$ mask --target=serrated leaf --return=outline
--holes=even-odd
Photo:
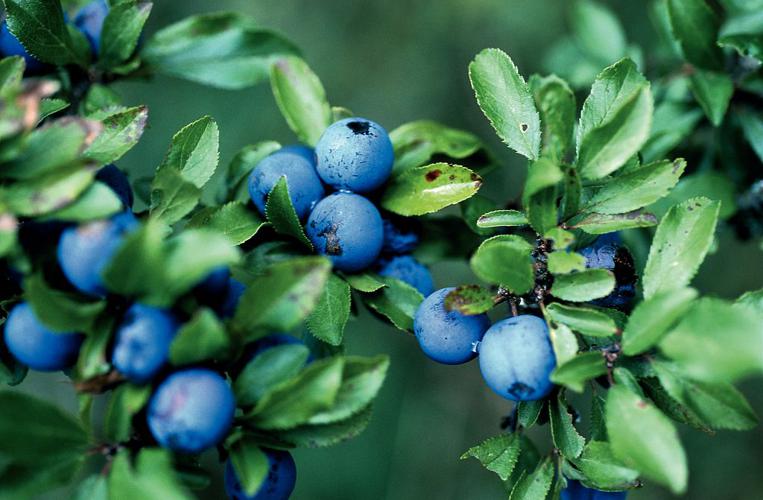
[[[501,435],[492,437],[466,451],[460,458],[463,460],[472,457],[477,459],[488,470],[497,474],[503,482],[509,478],[516,465],[520,450],[520,441],[516,434],[503,434]]]
[[[493,210],[482,215],[476,220],[476,225],[481,228],[506,227],[511,227],[522,226],[528,224],[528,220],[524,213],[517,210]]]
[[[228,352],[230,345],[230,341],[224,326],[212,310],[205,308],[200,308],[191,319],[178,330],[170,345],[169,360],[173,365],[178,366],[200,362],[207,360],[215,360],[224,357]]]
[[[82,66],[86,65],[86,55],[78,50],[71,38],[64,18],[60,3],[43,0],[5,0],[4,3],[9,31],[18,39],[28,52],[41,61],[52,64],[61,65],[76,63]]]
[[[290,128],[294,131],[301,142],[314,146],[327,127],[331,124],[332,119],[331,110],[325,95],[325,91],[318,77],[314,74],[305,61],[297,56],[279,58],[271,67],[270,78],[273,94],[277,104]]]
[[[364,303],[373,310],[387,318],[392,324],[403,331],[413,332],[413,319],[418,308],[424,298],[415,288],[397,279],[386,277],[379,277],[386,286],[373,293],[362,295]]]
[[[253,340],[271,330],[289,331],[300,323],[314,308],[330,275],[331,265],[327,259],[320,257],[301,257],[274,263],[265,269],[263,273],[252,282],[240,300],[233,321],[234,325],[246,332],[247,338]]]
[[[41,274],[35,274],[24,280],[25,297],[31,306],[36,316],[47,328],[57,332],[90,332],[93,328],[96,320],[106,307],[106,302],[101,300],[97,301],[88,301],[82,300],[81,296],[54,289],[47,284]]]
[[[241,245],[255,236],[266,223],[255,212],[239,201],[234,201],[205,212],[199,212],[187,223],[186,228],[208,228],[219,232],[225,236],[235,245]]]
[[[545,405],[545,400],[526,401],[517,402],[517,422],[524,428],[528,428],[535,424],[541,412]]]
[[[629,229],[654,226],[658,224],[658,220],[653,214],[640,211],[636,211],[622,214],[609,215],[594,213],[588,214],[576,221],[570,226],[571,228],[580,229],[589,234],[597,235],[610,233]]]
[[[238,479],[242,487],[243,493],[248,496],[254,496],[268,475],[269,469],[269,459],[265,454],[257,445],[256,441],[245,437],[234,444],[230,450],[230,459]]]
[[[226,89],[242,89],[268,79],[271,64],[278,58],[299,52],[293,44],[278,34],[259,28],[252,19],[235,12],[221,12],[192,16],[159,30],[150,38],[141,52],[143,58],[156,72]]]
[[[301,426],[285,431],[279,431],[276,435],[279,439],[294,446],[313,448],[332,446],[353,438],[360,434],[366,427],[370,421],[372,410],[369,404],[365,409],[353,416],[345,420],[331,424],[319,425],[307,425]]]
[[[555,75],[544,77],[534,76],[529,79],[529,85],[532,90],[535,102],[540,114],[541,123],[543,128],[541,154],[557,162],[563,161],[572,144],[576,112],[576,102],[574,93],[567,83]]]
[[[584,383],[589,380],[605,374],[607,370],[604,358],[601,352],[587,352],[578,355],[564,363],[559,365],[551,374],[551,380],[557,384],[563,385],[576,392],[582,392],[584,387]]]
[[[287,344],[272,347],[258,353],[245,367],[234,381],[233,388],[238,406],[250,406],[256,404],[259,399],[278,384],[296,376],[305,365],[310,355],[310,351],[306,346],[298,344]]]
[[[642,279],[645,298],[649,298],[661,291],[685,287],[697,271],[712,243],[721,203],[704,198],[692,198],[670,209],[658,226],[652,243]]]
[[[613,290],[615,286],[615,280],[614,276],[611,272],[601,269],[586,269],[588,270],[555,276],[551,291],[554,296],[563,300],[574,302],[585,302],[604,297],[610,294]]]
[[[747,308],[718,299],[704,298],[695,302],[693,306],[684,316],[682,321],[662,339],[659,345],[661,351],[676,362],[690,377],[712,382],[732,382],[740,378],[763,371],[763,326],[758,315]]]
[[[174,471],[171,458],[167,451],[157,448],[147,448],[140,451],[133,467],[130,462],[129,452],[125,451],[118,453],[113,462],[109,476],[109,499],[114,500],[137,500],[149,498],[161,498],[165,500],[188,500],[192,498],[187,492]]]
[[[557,393],[557,397],[552,399],[549,405],[549,419],[552,437],[555,446],[562,454],[566,459],[573,459],[578,457],[582,453],[585,443],[585,439],[578,433],[573,424],[573,415],[569,412],[567,402],[563,394],[563,390]]]
[[[568,306],[558,303],[553,303],[546,306],[546,311],[552,320],[565,324],[572,329],[588,336],[605,337],[613,335],[618,331],[615,323],[609,316],[595,309],[580,307]]]
[[[627,467],[613,455],[610,445],[606,442],[593,440],[586,445],[580,457],[571,461],[585,476],[584,482],[597,489],[618,489],[634,482],[638,477],[637,471]]]
[[[553,463],[550,458],[545,458],[531,474],[525,476],[517,482],[511,492],[509,500],[535,500],[544,498],[551,488],[555,470]]]
[[[719,126],[722,122],[727,110],[734,92],[734,84],[730,76],[725,73],[703,70],[696,68],[690,76],[690,86],[695,97],[706,115],[713,125]]]
[[[620,385],[609,388],[606,406],[606,417],[607,429],[613,454],[627,466],[636,469],[646,477],[670,488],[676,494],[684,492],[687,486],[688,471],[686,456],[675,428],[668,418],[649,402]]]
[[[667,0],[667,8],[672,35],[679,45],[687,61],[697,66],[712,69],[721,69],[723,64],[723,54],[716,42],[721,19],[708,5],[704,0]]]
[[[338,346],[342,344],[345,326],[350,316],[351,302],[350,284],[332,273],[326,282],[323,292],[311,314],[305,319],[306,326],[313,336],[331,345]]]
[[[436,163],[425,166],[412,168],[390,178],[382,195],[381,206],[391,212],[405,216],[422,215],[438,211],[446,207],[468,199],[478,191],[482,183],[482,178],[471,170],[462,166],[444,163]]]
[[[98,66],[107,69],[118,66],[126,61],[135,50],[138,44],[143,27],[152,9],[152,2],[137,2],[127,1],[111,6],[103,22],[98,49]]]
[[[657,343],[670,329],[678,321],[684,317],[698,295],[697,291],[691,288],[669,290],[658,293],[646,300],[639,303],[633,311],[623,332],[622,341],[622,349],[625,354],[631,356],[638,354],[647,350]]]
[[[181,173],[173,169],[162,169],[156,174],[151,183],[150,204],[151,218],[168,225],[176,223],[192,211],[198,203],[201,197],[201,190],[191,182],[184,179]]]
[[[502,285],[515,294],[521,295],[531,290],[534,284],[534,273],[531,255],[533,248],[530,244],[519,236],[511,235],[499,235],[484,241],[471,258],[470,263],[473,272],[481,279],[489,283]]]
[[[205,116],[185,126],[174,135],[169,149],[166,156],[156,172],[160,172],[164,169],[173,169],[179,172],[183,179],[200,188],[204,186],[214,173],[218,163],[219,133],[217,124],[211,117]]]
[[[457,311],[462,314],[469,315],[473,315],[485,313],[495,306],[496,298],[496,294],[485,288],[475,285],[462,285],[449,292],[446,296],[444,301],[445,309],[449,311]]]
[[[114,162],[119,159],[139,141],[145,129],[148,117],[148,110],[146,106],[138,106],[111,112],[97,112],[89,116],[99,119],[103,125],[103,130],[84,153],[85,157],[89,158],[101,164],[106,164]]]
[[[313,246],[307,237],[291,200],[286,176],[282,176],[269,193],[266,203],[266,216],[275,231],[281,234],[293,237],[312,250]]]
[[[389,135],[393,144],[395,160],[393,170],[394,174],[427,164],[434,155],[444,155],[453,159],[464,159],[474,154],[483,147],[479,138],[470,132],[451,128],[437,122],[429,120],[420,120],[404,124],[391,131]]]
[[[469,66],[469,77],[479,105],[501,139],[511,148],[529,159],[533,160],[538,159],[541,139],[540,119],[528,86],[507,54],[498,49],[485,49],[476,56]]]
[[[365,293],[371,293],[377,291],[386,286],[384,282],[380,281],[379,277],[370,273],[359,273],[361,274],[343,275],[343,277],[354,290]]]

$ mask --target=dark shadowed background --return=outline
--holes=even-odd
[[[262,25],[281,31],[303,48],[305,58],[322,79],[332,104],[348,107],[357,114],[374,119],[390,129],[413,119],[430,118],[478,133],[490,143],[505,166],[488,179],[483,193],[504,202],[517,192],[524,178],[524,161],[501,146],[476,105],[465,73],[469,61],[481,49],[492,45],[508,51],[524,75],[543,70],[542,55],[569,28],[565,2],[550,0],[388,0],[380,3],[351,0],[188,0],[156,3],[147,28],[149,32],[194,13],[230,9],[252,14]],[[453,367],[438,365],[422,356],[413,338],[387,327],[364,313],[347,328],[348,351],[360,354],[388,353],[393,361],[369,428],[356,440],[328,449],[295,451],[299,475],[294,499],[322,500],[365,499],[489,499],[506,497],[496,476],[482,469],[476,461],[459,461],[458,456],[470,446],[498,432],[498,423],[511,404],[492,394],[482,382],[476,363]],[[174,131],[206,113],[219,122],[222,167],[241,146],[265,139],[295,142],[278,112],[267,85],[244,91],[221,91],[164,77],[150,82],[127,82],[116,85],[128,104],[149,104],[149,125],[140,144],[119,163],[133,179],[150,174],[161,161]],[[744,433],[721,432],[714,437],[685,431],[685,443],[690,457],[691,485],[686,499],[763,499],[763,430]],[[703,292],[729,298],[763,285],[761,253],[753,244],[741,245],[726,239],[716,253],[708,259],[695,283]],[[647,65],[654,36],[643,2],[610,2],[623,20],[630,40],[643,45]],[[58,404],[74,409],[77,405],[63,375],[33,375],[20,387],[54,399]],[[475,281],[465,264],[445,263],[435,266],[435,282],[440,287]],[[763,393],[760,378],[742,386],[759,413],[763,413]],[[671,498],[664,490],[648,486],[630,496],[639,499]],[[224,498],[218,477],[212,488],[199,494],[201,498]],[[543,426],[534,433],[544,437],[549,430]],[[65,491],[48,498],[65,498]]]

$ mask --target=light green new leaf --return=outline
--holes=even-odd
[[[157,172],[151,183],[150,202],[150,210],[151,218],[164,224],[171,225],[179,221],[195,208],[201,197],[201,189],[183,178],[181,173],[173,169],[163,169]]]
[[[638,477],[637,471],[627,467],[619,460],[613,454],[609,443],[601,441],[590,441],[584,449],[581,456],[571,462],[586,476],[583,482],[597,489],[614,489],[621,488],[634,482]]]
[[[480,150],[482,146],[480,139],[472,133],[452,128],[431,120],[420,120],[404,124],[391,131],[389,135],[393,144],[395,161],[392,173],[397,174],[406,170],[427,164],[436,153],[455,159],[461,159],[466,158]]]
[[[516,434],[500,434],[502,435],[492,437],[466,451],[460,458],[462,460],[472,457],[477,459],[486,469],[495,473],[504,481],[508,480],[517,463],[520,451],[520,441]]]
[[[556,275],[552,286],[551,293],[558,298],[573,302],[585,302],[604,297],[611,293],[615,286],[615,280],[614,276],[611,272],[601,269],[588,269],[586,270],[568,274]]]
[[[534,273],[531,255],[533,247],[521,237],[513,235],[499,235],[484,241],[471,258],[470,263],[473,272],[481,279],[489,283],[503,285],[514,294],[524,294],[532,289],[534,282]]]
[[[471,170],[462,166],[445,163],[437,163],[408,169],[390,179],[383,194],[381,202],[382,207],[394,213],[405,216],[424,215],[468,199],[478,191],[482,183],[482,178]]]
[[[539,155],[541,136],[540,119],[528,86],[509,56],[499,49],[485,49],[476,56],[469,66],[469,77],[479,105],[501,139],[511,148],[531,160],[537,159]]]
[[[168,152],[162,163],[158,168],[158,172],[166,168],[174,169],[179,172],[184,179],[199,188],[203,187],[215,172],[218,163],[219,131],[216,123],[210,116],[205,116],[187,125],[174,135]]]
[[[576,271],[584,271],[586,262],[585,257],[578,253],[565,251],[553,251],[547,255],[548,270],[553,274],[567,274]]]
[[[387,277],[379,277],[385,286],[377,291],[362,296],[364,302],[367,306],[386,317],[395,326],[404,331],[413,332],[413,319],[419,306],[424,298],[418,290],[406,283],[398,279]]]
[[[631,356],[638,354],[647,350],[657,343],[677,321],[684,317],[698,295],[697,291],[691,288],[682,288],[663,291],[639,303],[633,311],[623,332],[622,341],[622,349],[625,354]]]
[[[308,329],[315,337],[329,344],[337,346],[342,344],[345,326],[350,316],[351,302],[350,284],[332,273],[327,281],[322,294],[311,314],[307,317],[305,322]]]
[[[576,113],[576,102],[574,93],[567,83],[555,75],[544,77],[533,75],[528,82],[533,92],[535,103],[539,110],[542,127],[542,154],[556,162],[564,161],[565,155],[572,145]]]
[[[606,406],[606,424],[613,454],[627,466],[635,469],[642,473],[645,477],[668,487],[676,494],[682,493],[686,490],[688,475],[687,459],[675,428],[669,419],[649,402],[621,385],[617,385],[609,389]]]
[[[611,215],[594,213],[588,214],[581,218],[574,221],[570,226],[572,229],[580,229],[589,234],[597,235],[610,233],[618,231],[636,228],[654,226],[658,224],[658,220],[653,214],[640,211],[627,212],[629,213]]]
[[[607,372],[605,360],[601,352],[595,351],[580,354],[559,365],[551,374],[551,380],[557,384],[563,385],[576,392],[582,392],[584,387],[585,382],[605,374]]]
[[[477,285],[462,285],[449,292],[446,296],[444,302],[445,309],[449,311],[457,311],[462,314],[471,315],[482,314],[492,309],[495,305],[496,294],[487,289]]]
[[[239,201],[234,201],[207,211],[200,211],[187,223],[186,228],[208,228],[217,231],[225,236],[235,245],[240,245],[255,236],[260,229],[267,224],[255,212]]]
[[[627,42],[623,28],[618,19],[613,12],[598,2],[587,0],[579,0],[573,3],[571,20],[575,39],[579,47],[587,54],[602,64],[609,64],[621,58],[626,54]]]
[[[528,224],[528,220],[524,213],[516,210],[493,210],[482,215],[476,220],[476,225],[481,228],[506,227],[514,227]]]
[[[105,219],[125,209],[121,200],[111,188],[104,183],[97,181],[92,184],[75,200],[70,204],[62,209],[51,212],[45,216],[45,219],[78,222],[85,222],[100,219]]]
[[[318,77],[312,71],[304,60],[295,56],[279,58],[271,67],[270,80],[274,97],[279,108],[289,126],[295,133],[301,142],[314,146],[327,127],[331,124],[332,118],[331,109],[326,98],[325,91]]]
[[[720,203],[706,198],[692,198],[670,209],[658,226],[652,243],[642,279],[645,298],[649,298],[661,291],[685,287],[689,283],[703,261],[712,242],[719,214]]]
[[[605,337],[610,336],[615,334],[617,330],[614,320],[604,313],[594,309],[581,307],[568,306],[558,303],[551,303],[546,308],[546,312],[551,319],[557,322],[565,324],[572,329],[588,336]]]

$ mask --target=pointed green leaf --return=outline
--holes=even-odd
[[[639,303],[633,311],[623,332],[622,341],[622,349],[625,354],[631,356],[638,354],[647,350],[657,343],[669,330],[676,322],[683,318],[692,305],[698,294],[696,290],[689,288],[682,288],[658,293],[646,300]]]
[[[401,330],[411,332],[413,331],[413,319],[419,306],[424,298],[415,288],[397,279],[386,277],[379,277],[386,286],[373,293],[363,295],[363,301],[367,306],[389,319],[392,324]]]
[[[593,379],[606,373],[606,366],[604,358],[601,352],[593,352],[581,353],[563,364],[559,365],[551,374],[551,380],[557,384],[563,385],[576,392],[582,392],[586,381]]]
[[[535,500],[545,498],[551,487],[554,475],[555,469],[554,465],[550,458],[545,458],[531,474],[525,476],[520,480],[516,484],[512,490],[509,499],[512,500]]]
[[[317,338],[331,345],[337,346],[342,344],[345,326],[349,318],[351,306],[351,296],[349,283],[331,273],[313,312],[306,319],[306,325],[309,331]]]
[[[618,231],[636,228],[654,226],[658,224],[658,220],[653,214],[640,211],[639,210],[622,214],[608,215],[595,213],[587,214],[582,219],[577,219],[572,223],[570,227],[576,229],[580,229],[589,234],[597,235],[610,233]]]
[[[541,123],[543,127],[542,134],[542,148],[541,153],[552,160],[559,162],[563,161],[572,144],[576,113],[576,102],[574,93],[567,83],[555,75],[544,77],[534,76],[529,79],[529,85],[533,92],[535,102],[540,114]]]
[[[269,193],[266,203],[266,215],[269,222],[278,233],[293,237],[312,250],[313,246],[306,234],[291,201],[286,176],[282,176]]]
[[[446,207],[468,199],[478,191],[482,183],[481,177],[469,169],[458,165],[443,163],[435,163],[426,166],[411,168],[391,178],[387,184],[381,200],[382,207],[394,213],[405,216],[422,215],[438,211]]]
[[[586,269],[588,270],[575,272],[568,274],[556,275],[551,290],[552,294],[558,298],[573,302],[587,302],[595,299],[604,297],[611,293],[615,286],[615,280],[614,276],[611,272],[601,269]]]
[[[488,470],[495,473],[504,481],[508,479],[515,467],[517,462],[520,450],[520,441],[516,434],[503,434],[498,436],[492,437],[466,451],[460,458],[462,460],[472,457],[477,459]]]
[[[534,284],[534,273],[531,255],[533,248],[530,244],[519,236],[511,235],[499,235],[483,242],[471,258],[470,263],[473,272],[481,279],[489,283],[503,285],[513,293],[521,295],[531,290]]]
[[[517,210],[493,210],[482,215],[476,220],[476,225],[481,228],[508,227],[522,226],[528,224],[528,220],[524,213]]]
[[[271,347],[257,354],[245,367],[234,381],[233,388],[238,406],[244,407],[253,405],[269,391],[282,382],[296,376],[304,366],[310,356],[310,352],[306,346],[299,344],[288,344]]]
[[[551,400],[549,407],[549,419],[553,441],[555,446],[562,454],[566,459],[573,459],[578,457],[582,453],[585,443],[585,439],[578,433],[573,424],[573,416],[569,411],[567,402],[561,390],[555,398]]]
[[[446,156],[453,159],[460,159],[467,158],[481,149],[482,144],[479,138],[472,133],[452,128],[431,120],[420,120],[403,124],[389,133],[394,148],[395,162],[393,169],[394,174],[429,163],[432,157],[437,154]]]
[[[703,70],[697,68],[690,76],[690,86],[695,97],[706,115],[713,125],[719,126],[723,120],[734,92],[734,84],[730,76],[725,73]]]
[[[267,224],[257,214],[242,202],[234,201],[213,209],[207,212],[200,211],[189,221],[186,227],[191,228],[208,228],[219,232],[225,236],[235,245],[241,245],[256,235],[259,230]]]
[[[679,45],[687,61],[700,67],[711,69],[721,69],[723,65],[723,54],[717,43],[717,38],[721,20],[720,16],[716,14],[704,0],[667,0],[667,8],[672,35]]]
[[[569,306],[563,305],[559,303],[553,303],[546,306],[546,311],[552,320],[565,324],[574,330],[588,336],[607,337],[615,334],[617,330],[615,323],[609,316],[597,310],[589,308]]]

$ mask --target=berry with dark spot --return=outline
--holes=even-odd
[[[267,475],[258,489],[253,495],[246,495],[230,460],[227,461],[225,468],[225,490],[229,498],[233,500],[288,500],[295,486],[296,480],[296,464],[288,451],[269,449],[263,449],[268,461],[268,471]]]
[[[147,420],[150,431],[159,444],[174,451],[185,453],[197,453],[214,446],[224,439],[232,425],[235,409],[235,400],[232,390],[224,378],[214,371],[200,368],[193,368],[175,372],[159,385],[149,402]]]
[[[306,234],[315,247],[317,252],[330,258],[335,268],[347,272],[356,272],[364,269],[376,261],[381,251],[384,236],[381,217],[375,206],[365,198],[359,195],[345,192],[337,192],[326,197],[317,204],[308,218],[306,226]]]
[[[140,384],[150,381],[162,368],[169,358],[170,346],[178,330],[178,322],[172,314],[165,310],[140,304],[134,304],[127,312],[126,316],[116,333],[116,341],[112,356],[112,363],[117,370],[133,383]]]
[[[546,396],[554,388],[549,376],[557,364],[550,340],[548,327],[543,319],[529,315],[520,315],[499,321],[487,330],[479,346],[479,364],[484,380],[491,389],[502,397],[515,401],[524,401],[537,400]]]
[[[391,174],[394,158],[393,146],[385,129],[375,122],[362,118],[348,118],[336,122],[327,128],[316,145],[317,171],[322,180],[337,189],[362,193],[371,191],[381,186]]]
[[[295,146],[291,146],[280,150],[268,156],[258,163],[250,175],[248,185],[250,197],[261,214],[265,215],[267,198],[271,191],[281,179],[285,177],[290,199],[299,218],[304,219],[315,205],[325,194],[324,188],[316,172],[313,157]]]
[[[599,237],[593,244],[578,251],[586,258],[586,268],[603,269],[613,272],[616,280],[615,289],[606,297],[592,301],[592,304],[600,306],[621,309],[627,308],[632,302],[636,293],[635,287],[637,279],[634,261],[628,249],[622,245],[619,236],[615,233],[611,233]]]
[[[568,479],[567,482],[567,487],[563,490],[561,492],[560,500],[625,500],[627,493],[626,491],[612,492],[598,490],[585,487],[579,481]]]
[[[444,304],[445,298],[454,288],[450,287],[438,290],[426,297],[417,310],[414,319],[414,332],[424,354],[435,361],[446,364],[460,364],[471,360],[476,356],[475,347],[490,326],[490,321],[486,314],[472,315],[465,315],[455,311],[448,311]]]
[[[84,336],[77,333],[60,333],[51,331],[40,322],[27,302],[22,302],[12,309],[4,325],[4,340],[9,352],[21,363],[34,370],[43,371],[57,371],[71,367],[76,361]]]
[[[418,290],[425,297],[431,294],[434,290],[433,280],[428,268],[411,256],[404,255],[381,260],[379,266],[378,275],[389,277],[396,278],[410,285]]]
[[[57,250],[58,261],[65,276],[76,288],[85,293],[95,295],[104,295],[106,291],[101,274],[104,269],[121,245],[125,236],[137,227],[138,223],[133,214],[129,212],[123,212],[109,219],[90,222],[79,226],[66,229],[61,236]]]

